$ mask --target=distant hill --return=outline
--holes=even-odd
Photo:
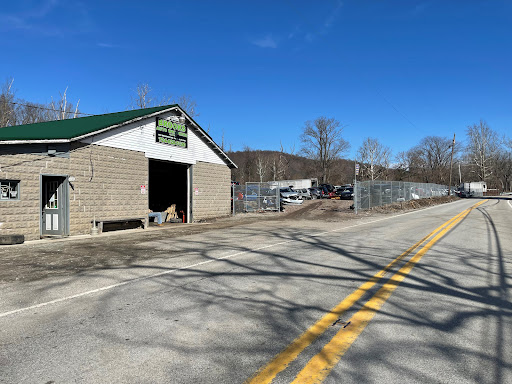
[[[227,152],[227,154],[239,168],[232,170],[232,180],[242,182],[240,183],[278,180],[312,178],[318,178],[321,182],[321,171],[318,165],[317,161],[297,155],[278,151],[244,150],[245,151]],[[334,184],[344,184],[353,182],[354,162],[349,160],[341,159],[336,161],[331,170],[328,178],[328,182]]]

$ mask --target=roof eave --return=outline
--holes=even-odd
[[[6,140],[0,141],[0,144],[45,144],[64,143],[68,143],[73,140],[69,139],[38,139],[36,140]]]

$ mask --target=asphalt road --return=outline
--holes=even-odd
[[[261,382],[390,383],[512,383],[512,235],[512,203],[504,200],[481,201],[470,199],[400,215],[337,223],[295,221],[283,227],[283,222],[260,223],[137,244],[160,256],[135,265],[28,282],[2,284],[0,299],[0,383],[226,383]],[[117,252],[130,252],[121,246]]]

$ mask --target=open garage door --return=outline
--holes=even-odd
[[[183,215],[187,216],[188,208],[188,184],[189,165],[185,164],[149,159],[149,196],[149,208],[154,212],[162,212],[174,204],[176,205],[176,211],[180,219],[183,220]],[[188,217],[186,217],[184,222],[188,222]]]

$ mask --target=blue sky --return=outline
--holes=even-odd
[[[512,1],[506,1],[303,1],[283,0],[265,1],[85,1],[65,0],[37,1],[20,0],[3,3],[0,12],[0,81],[13,76],[17,97],[36,102],[47,102],[68,87],[68,98],[75,103],[79,98],[81,112],[95,114],[125,110],[138,83],[149,83],[156,96],[188,94],[197,101],[199,114],[197,121],[220,143],[222,132],[233,150],[241,150],[245,144],[255,149],[293,149],[300,155],[300,133],[305,121],[321,116],[334,117],[346,126],[344,134],[352,149],[345,157],[353,157],[365,137],[374,137],[397,152],[409,149],[427,135],[463,138],[466,126],[484,120],[500,134],[512,135]]]

